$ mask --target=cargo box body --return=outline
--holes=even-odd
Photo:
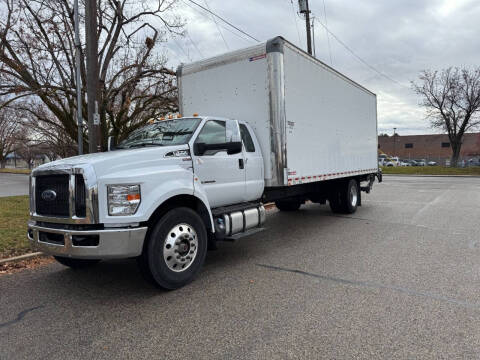
[[[377,136],[376,95],[279,37],[252,47],[179,67],[177,75],[178,79],[180,112],[187,117],[195,113],[207,116],[217,116],[247,121],[251,125],[260,144],[264,161],[266,187],[281,187],[377,172]]]

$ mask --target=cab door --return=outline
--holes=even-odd
[[[264,165],[260,147],[253,135],[252,137],[253,131],[250,126],[244,123],[240,123],[240,129],[245,160],[246,181],[245,185],[246,197],[245,201],[252,201],[260,199],[264,190]]]
[[[193,157],[194,171],[207,195],[211,208],[243,202],[245,201],[245,159],[243,151],[229,154],[228,146],[240,140],[240,132],[238,122],[234,120],[207,120],[200,131],[194,143],[193,152]]]

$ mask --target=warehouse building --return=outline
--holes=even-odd
[[[394,136],[382,135],[378,137],[378,146],[380,151],[391,156],[397,156],[402,159],[425,159],[428,161],[435,161],[444,166],[446,160],[450,159],[452,152],[448,135],[444,134],[420,135],[413,135],[401,136],[397,134]],[[480,160],[480,133],[466,133],[464,137],[460,156],[460,160],[467,161],[471,159]]]

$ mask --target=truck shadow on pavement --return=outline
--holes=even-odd
[[[266,230],[241,239],[234,242],[220,242],[217,250],[208,252],[204,268],[192,284],[211,284],[211,280],[222,274],[233,271],[237,267],[241,267],[261,261],[266,262],[271,262],[273,257],[272,252],[278,253],[293,246],[302,246],[301,242],[316,241],[323,236],[318,232],[317,239],[307,235],[312,233],[316,227],[320,228],[331,222],[330,212],[326,206],[310,205],[294,213],[286,213],[274,212],[269,214],[266,225]],[[76,270],[65,268],[58,264],[50,265],[49,268],[56,267],[59,271],[48,272],[40,281],[49,283],[49,287],[60,296],[91,298],[93,299],[108,298],[114,296],[127,297],[131,294],[146,296],[156,296],[164,292],[143,279],[134,259],[103,261],[91,268]]]

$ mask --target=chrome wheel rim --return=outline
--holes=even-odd
[[[188,269],[192,264],[198,252],[198,243],[197,234],[194,228],[188,224],[183,223],[175,226],[169,231],[164,241],[163,252],[164,261],[169,269],[175,272],[182,272]]]
[[[357,186],[352,186],[350,189],[350,200],[352,207],[355,207],[357,204],[358,197]]]

